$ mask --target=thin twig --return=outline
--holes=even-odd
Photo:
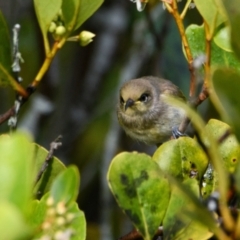
[[[39,84],[46,72],[49,68],[52,62],[52,61],[56,54],[59,49],[63,46],[66,41],[66,40],[64,37],[60,42],[56,42],[54,43],[51,51],[46,58],[42,66],[37,75],[33,81],[27,88],[26,90],[19,84],[15,81],[12,82],[14,82],[16,91],[22,96],[22,101],[20,105],[21,106],[25,103],[35,90],[36,88]],[[0,124],[1,124],[7,120],[12,116],[15,114],[15,106],[14,104],[8,111],[1,115],[0,116]]]
[[[194,107],[192,108],[197,108],[200,104],[208,98],[209,94],[208,90],[210,78],[211,50],[211,43],[212,37],[210,33],[209,28],[206,22],[204,23],[205,29],[205,34],[206,38],[205,45],[205,52],[204,59],[201,59],[201,65],[204,64],[204,80],[202,89],[196,99],[194,96],[190,97],[189,102],[190,106]],[[185,132],[187,127],[190,122],[190,119],[186,116],[185,118],[180,125],[178,130],[181,132]],[[199,64],[198,63],[196,67],[193,60],[192,65],[194,71],[195,79],[196,81],[196,70],[199,66]],[[201,55],[200,58],[204,58]],[[195,83],[195,87],[196,89],[196,85]]]
[[[180,16],[181,16],[181,19],[184,19],[185,15],[186,15],[187,11],[189,8],[192,0],[187,0],[187,1],[183,10]]]
[[[15,77],[14,81],[20,86],[21,86],[22,79],[19,75],[19,74],[21,70],[20,62],[24,62],[24,61],[21,56],[21,54],[19,50],[19,34],[21,26],[19,24],[15,24],[13,28],[13,57],[12,72],[14,73]],[[9,118],[8,125],[9,126],[11,131],[16,129],[17,124],[18,120],[18,113],[20,109],[21,105],[22,100],[23,102],[23,97],[20,93],[19,95],[19,91],[16,91],[16,99],[14,103],[14,114]]]
[[[12,107],[4,113],[5,114],[0,115],[0,124],[4,122],[9,119],[9,118],[15,114],[15,107],[14,106]]]
[[[54,152],[54,151],[58,149],[58,147],[62,146],[62,142],[59,141],[63,138],[62,137],[60,134],[54,141],[50,143],[50,149],[46,158],[43,164],[42,165],[42,166],[37,175],[35,183],[36,185],[47,168],[49,164],[49,161],[53,158]]]
[[[173,0],[172,5],[172,10],[171,14],[172,14],[176,22],[180,35],[183,45],[186,55],[188,63],[190,74],[190,86],[189,95],[190,97],[194,96],[196,88],[196,80],[195,73],[194,69],[192,65],[193,61],[192,53],[191,52],[187,38],[185,32],[183,21],[180,14],[179,13],[177,5],[176,0]]]

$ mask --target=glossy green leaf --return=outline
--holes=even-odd
[[[24,212],[28,212],[28,208],[29,200],[31,197],[34,179],[35,171],[33,164],[33,148],[26,135],[21,134],[17,133],[10,136],[6,135],[1,135],[0,138],[0,201],[8,201],[16,206]]]
[[[223,27],[219,30],[218,31],[214,37],[213,39],[215,44],[219,47],[226,51],[231,52],[232,52],[232,49],[230,41],[230,30],[229,26],[225,26]]]
[[[168,240],[172,240],[176,239],[181,240],[189,240],[187,239],[202,240],[207,239],[213,234],[209,232],[209,228],[205,226],[205,227],[198,223],[194,220],[190,218],[186,215],[186,210],[192,210],[193,208],[192,202],[190,198],[187,198],[177,186],[173,185],[171,193],[171,196],[167,211],[163,221],[163,229],[164,239]],[[199,197],[199,185],[197,179],[188,179],[182,182],[184,188],[186,188],[190,191],[197,197]],[[194,230],[194,225],[197,226]]]
[[[49,48],[49,43],[47,38],[47,34],[50,24],[59,11],[60,11],[62,3],[62,0],[50,0],[52,1],[46,0],[34,0],[34,4],[35,10],[40,27],[43,35],[45,50],[46,53],[48,53],[50,49]]]
[[[204,53],[205,53],[205,35],[203,26],[200,26],[192,24],[186,29],[186,33],[189,43],[190,48],[193,56],[193,58],[195,58]],[[228,66],[236,69],[240,72],[240,63],[237,59],[232,52],[227,52],[220,48],[213,42],[212,41],[211,48],[211,65],[212,67],[217,66]]]
[[[222,23],[227,20],[225,16],[225,15],[221,14],[224,12],[222,10],[218,10],[222,7],[218,5],[217,5],[215,1],[214,0],[208,1],[210,0],[194,0],[194,4],[195,3],[197,8],[202,16],[209,26],[211,34],[213,35],[215,29]]]
[[[64,22],[68,32],[71,32],[73,29],[76,23],[77,18],[79,13],[80,5],[80,4],[82,0],[63,0],[62,5],[62,12],[64,20]]]
[[[62,201],[66,203],[77,200],[76,199],[79,191],[80,182],[80,178],[78,169],[74,166],[70,166],[64,171],[59,174],[55,179],[50,190],[50,194],[53,198],[55,202],[56,202]]]
[[[146,240],[151,240],[164,216],[168,203],[170,195],[170,189],[168,181],[160,170],[157,164],[148,155],[135,152],[132,153],[124,152],[119,154],[112,160],[107,176],[110,188],[119,205],[122,209],[129,217],[135,226]]]
[[[81,0],[80,3],[80,9],[76,23],[75,29],[79,28],[90,16],[100,7],[103,2],[103,0]]]
[[[77,203],[75,202],[70,205],[72,206],[69,206],[68,213],[73,214],[74,214],[75,217],[73,219],[71,223],[71,227],[74,231],[74,235],[72,236],[71,240],[85,240],[86,238],[86,221],[84,213],[79,209]]]
[[[30,204],[30,210],[31,208],[29,219],[29,223],[33,228],[34,229],[38,228],[42,223],[44,219],[46,213],[47,207],[45,203],[44,204],[41,202],[45,201],[46,203],[46,200],[49,195],[49,194],[50,193],[46,194],[41,198],[41,200],[34,199]]]
[[[230,22],[231,32],[231,40],[232,46],[236,55],[237,55],[238,59],[240,59],[240,41],[239,43],[240,36],[239,27],[240,17],[239,0],[222,0],[222,2],[226,10],[226,13]]]
[[[237,165],[240,161],[240,147],[239,143],[236,138],[235,135],[232,134],[226,138],[221,144],[219,144],[218,150],[223,161],[224,165],[229,173],[234,173]],[[211,119],[207,124],[206,126],[206,130],[217,140],[221,138],[225,133],[231,129],[229,125],[221,121],[215,119]]]
[[[224,109],[225,109],[225,113],[222,117],[232,126],[238,140],[239,142],[240,138],[240,126],[239,122],[240,116],[240,108],[239,110],[240,102],[239,94],[240,90],[240,74],[237,72],[231,69],[225,68],[219,68],[214,71],[212,79],[213,85],[213,87]]]
[[[224,166],[228,173],[234,173],[238,164],[240,160],[240,147],[235,135],[232,134],[226,138],[223,142],[218,145],[218,151]],[[211,193],[217,190],[218,182],[218,176],[216,172],[210,164],[202,180],[202,186],[201,190],[203,198],[205,198],[209,197]],[[216,141],[222,137],[226,132],[230,130],[230,126],[225,123],[215,119],[211,119],[207,124],[205,128],[206,131],[213,136],[213,137]]]
[[[0,12],[0,62],[2,66],[2,68],[6,69],[6,72],[10,72],[11,64],[12,66],[11,58],[12,54],[11,53],[11,44],[8,28],[4,18],[1,11]],[[1,70],[0,68],[0,84],[4,84],[10,81],[8,79],[5,75],[2,75]]]
[[[39,198],[49,191],[52,184],[52,183],[56,177],[58,175],[67,168],[64,165],[58,158],[54,157],[50,160],[46,169],[42,176],[36,185],[34,189],[35,195]],[[35,153],[34,160],[35,160],[37,169],[37,173],[39,172],[48,154],[48,151],[44,148],[39,145],[35,144],[33,144],[35,149]]]
[[[234,173],[235,179],[235,185],[239,195],[240,191],[240,164],[238,164],[236,168],[235,175]]]
[[[202,142],[205,146],[212,164],[214,168],[220,177],[221,176],[222,177],[218,179],[219,186],[218,184],[218,189],[220,193],[222,198],[225,199],[222,201],[228,201],[224,198],[227,196],[228,182],[228,175],[223,165],[222,161],[218,160],[221,159],[220,155],[218,151],[218,147],[217,143],[213,137],[210,133],[206,131],[205,127],[205,123],[201,117],[196,111],[197,110],[190,107],[190,106],[174,98],[168,96],[164,96],[164,101],[167,101],[168,103],[181,108],[184,109],[187,115],[191,120],[191,122],[198,133],[200,138]]]
[[[178,139],[166,142],[160,146],[154,154],[153,158],[158,164],[162,171],[180,180],[191,178],[196,178],[200,180],[206,170],[208,163],[208,159],[206,155],[195,140],[191,138],[187,137],[183,137]]]
[[[22,213],[15,205],[10,203],[10,202],[0,200],[0,225],[1,239],[9,240],[24,239],[30,239],[30,229],[27,225],[25,221],[24,217]]]

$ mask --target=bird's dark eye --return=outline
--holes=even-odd
[[[147,102],[149,98],[149,94],[145,93],[144,94],[143,93],[139,99],[139,101],[146,103]]]
[[[123,104],[124,102],[124,98],[123,100],[122,96],[120,96],[120,103]]]

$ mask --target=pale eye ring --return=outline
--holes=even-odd
[[[140,96],[139,101],[146,103],[149,99],[149,94],[145,93],[144,93]]]

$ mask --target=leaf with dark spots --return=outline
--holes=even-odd
[[[137,193],[136,194],[136,190],[133,185],[129,185],[125,187],[125,191],[126,195],[130,198],[132,198],[136,197]]]
[[[126,209],[125,212],[132,220],[133,221],[137,224],[141,223],[141,221],[138,215],[135,213],[130,209]]]
[[[126,174],[122,174],[120,175],[121,183],[124,185],[128,185],[129,183],[129,182],[128,178]]]
[[[158,164],[151,159],[151,157],[145,154],[133,153],[124,152],[116,156],[112,161],[107,176],[109,185],[114,196],[115,194],[117,202],[122,209],[128,216],[139,231],[144,239],[152,239],[160,224],[163,220],[167,207],[170,196],[170,187],[168,181],[158,166]]]

